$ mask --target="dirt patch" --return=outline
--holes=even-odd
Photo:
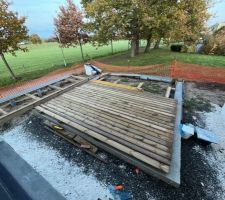
[[[147,92],[149,92],[153,94],[157,94],[163,96],[165,96],[166,90],[169,85],[171,84],[162,82],[154,81],[149,81],[132,78],[123,77],[113,76],[109,76],[111,77],[106,77],[108,78],[104,80],[106,81],[131,86],[136,87],[141,83],[145,83],[142,85],[142,89]]]
[[[210,84],[200,83],[186,82],[185,85],[185,89],[184,110],[184,122],[187,123],[192,123],[192,124],[204,127],[205,125],[204,121],[202,120],[201,119],[199,115],[203,112],[211,112],[214,108],[213,104],[221,106],[225,103],[225,85],[219,84]]]
[[[205,99],[209,100],[211,103],[216,104],[222,107],[225,102],[225,83],[224,85],[222,84],[204,83],[200,83],[186,82],[185,87],[185,91],[186,99],[188,99],[202,97]]]

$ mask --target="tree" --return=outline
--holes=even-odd
[[[41,44],[42,42],[42,41],[38,34],[32,34],[29,39],[32,44]]]
[[[27,51],[27,48],[21,45],[18,44],[28,39],[28,31],[25,25],[25,22],[26,18],[24,17],[19,17],[17,13],[9,10],[10,3],[5,0],[0,0],[0,55],[4,63],[9,71],[12,78],[16,80],[16,77],[14,73],[8,63],[5,57],[5,53],[10,53],[14,56],[16,55],[16,51],[18,50]]]
[[[139,46],[140,30],[139,21],[141,13],[139,9],[141,1],[137,0],[130,1],[130,0],[119,1],[111,0],[94,0],[96,1],[88,0],[82,0],[82,3],[85,9],[87,17],[88,17],[90,30],[96,36],[92,38],[94,38],[100,43],[104,42],[106,43],[112,40],[114,37],[119,38],[125,38],[131,41],[131,57],[133,57],[139,53]]]
[[[80,46],[81,54],[83,61],[85,61],[84,57],[83,52],[82,44],[87,42],[88,41],[88,37],[84,30],[83,13],[80,11],[78,9],[72,0],[67,0],[67,5],[66,7],[62,6],[60,7],[60,11],[57,16],[54,20],[55,28],[56,35],[60,40],[62,47],[75,47],[78,45]]]
[[[171,32],[171,37],[174,39],[184,41],[184,43],[188,45],[193,44],[198,40],[201,35],[202,32],[206,30],[206,23],[208,20],[210,16],[208,9],[212,1],[210,0],[197,0],[199,1],[193,0],[180,0],[178,4],[177,2],[178,8],[177,12],[178,14],[178,20],[176,20],[176,25],[172,31]]]
[[[212,33],[210,33],[204,36],[204,45],[202,51],[202,52],[206,54],[223,55],[224,57],[225,53],[225,26],[224,26]]]

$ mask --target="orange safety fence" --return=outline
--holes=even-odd
[[[162,64],[146,66],[115,66],[108,64],[102,63],[98,61],[92,61],[91,63],[106,72],[111,72],[132,73],[142,74],[153,75],[164,76],[171,77],[175,79],[182,79],[187,81],[200,82],[209,82],[220,83],[225,84],[225,67],[213,67],[205,66],[194,64],[184,63],[176,61],[173,61],[171,65],[164,65]]]
[[[129,73],[144,74],[150,75],[167,76],[171,76],[171,74],[172,70],[171,65],[166,65],[160,64],[156,65],[144,66],[115,66],[108,64],[102,63],[98,61],[92,61],[91,64],[95,65],[95,66],[100,68],[105,72]]]
[[[184,63],[176,61],[174,61],[172,65],[172,72],[171,77],[173,77],[175,79],[182,79],[187,81],[202,82],[209,82],[220,83],[225,84],[225,67],[213,67],[205,66],[194,64]]]

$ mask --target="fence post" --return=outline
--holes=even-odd
[[[177,62],[175,58],[172,62],[171,73],[171,77],[174,78],[175,78],[175,73]]]

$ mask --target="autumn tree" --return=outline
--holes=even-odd
[[[76,6],[73,2],[72,0],[67,0],[67,5],[65,6],[61,6],[58,15],[54,20],[56,36],[58,37],[60,41],[60,45],[62,45],[62,47],[75,47],[78,45],[80,46],[81,54],[83,61],[85,61],[84,57],[83,52],[82,44],[87,42],[88,41],[88,37],[84,30],[83,14],[82,13]]]
[[[199,1],[193,0],[180,0],[177,4],[178,6],[176,23],[177,23],[171,33],[171,37],[177,40],[184,41],[185,44],[193,44],[198,40],[201,35],[202,32],[206,30],[206,23],[208,20],[210,16],[208,9],[210,5],[213,2],[210,0],[197,0]]]
[[[42,42],[42,41],[38,34],[32,34],[29,39],[32,44],[41,44]]]
[[[140,4],[141,0],[132,0],[134,1],[126,0],[122,1],[106,0],[94,0],[96,1],[88,0],[82,0],[82,3],[85,9],[87,17],[88,17],[91,30],[96,36],[95,38],[101,43],[103,40],[104,42],[111,41],[114,37],[119,38],[125,38],[131,41],[131,57],[133,57],[139,53],[140,28],[139,24],[141,16],[141,13],[139,9]]]
[[[10,53],[15,56],[17,50],[27,51],[27,48],[18,44],[21,42],[28,39],[28,31],[25,25],[25,17],[19,17],[17,13],[10,10],[9,9],[10,3],[5,0],[0,0],[0,55],[10,74],[13,79],[17,79],[14,73],[8,63],[5,57],[5,53]]]

